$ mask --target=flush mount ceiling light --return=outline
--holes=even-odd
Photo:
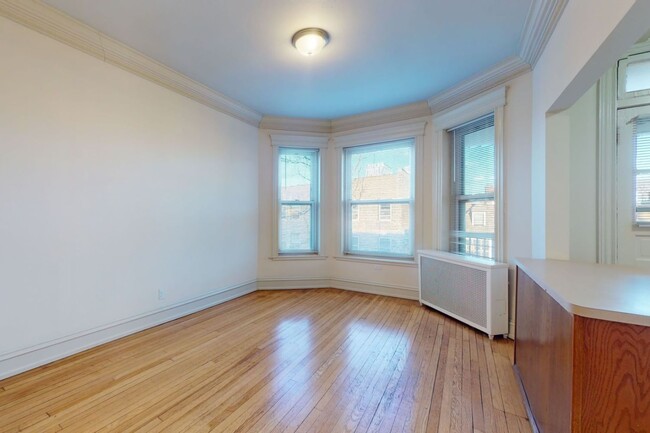
[[[328,43],[330,39],[329,35],[325,30],[318,28],[305,28],[295,33],[292,38],[292,44],[302,55],[309,56],[315,55],[323,49]]]

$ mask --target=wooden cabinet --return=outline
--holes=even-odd
[[[521,383],[530,412],[539,431],[545,433],[650,433],[650,327],[646,326],[582,316],[570,311],[556,299],[559,295],[556,291],[553,296],[519,267],[517,271],[517,304],[515,358],[515,369]],[[647,288],[650,304],[650,284]]]

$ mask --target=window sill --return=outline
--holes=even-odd
[[[413,259],[395,259],[389,258],[369,257],[361,256],[347,255],[345,256],[334,256],[334,259],[340,261],[346,261],[362,263],[375,264],[381,264],[393,266],[412,267],[417,267],[418,263]]]
[[[294,255],[289,254],[285,255],[272,256],[268,258],[271,260],[276,261],[294,261],[299,260],[297,261],[306,260],[327,260],[329,256],[325,256],[316,254],[296,254]]]

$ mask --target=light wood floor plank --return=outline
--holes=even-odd
[[[531,433],[530,427],[512,370],[513,343],[506,340],[489,341],[486,336],[458,322],[411,301],[332,289],[283,291],[261,291],[124,338],[0,382],[0,433],[13,432],[253,432],[258,433],[303,432],[386,432]]]

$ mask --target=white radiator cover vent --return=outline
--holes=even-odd
[[[420,302],[486,333],[492,338],[496,335],[508,335],[508,265],[490,260],[459,255],[441,251],[425,250],[418,252],[419,270],[419,294]]]

